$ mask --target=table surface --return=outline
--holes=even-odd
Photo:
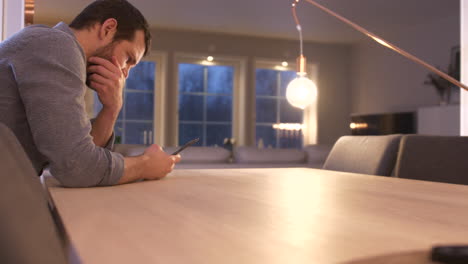
[[[70,236],[84,263],[279,263],[431,263],[427,258],[430,247],[436,244],[451,244],[468,243],[468,186],[437,183],[329,171],[305,168],[289,168],[285,169],[232,169],[176,170],[165,179],[157,181],[148,181],[110,187],[72,189],[55,186],[50,180],[49,189]]]

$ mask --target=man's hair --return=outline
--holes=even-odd
[[[124,40],[133,41],[136,31],[143,30],[145,39],[145,50],[144,54],[145,56],[150,49],[151,45],[151,36],[148,23],[140,11],[127,1],[125,0],[96,0],[85,8],[71,23],[69,26],[75,29],[89,29],[97,23],[103,24],[108,18],[113,18],[117,20],[117,30],[113,40],[114,41]]]

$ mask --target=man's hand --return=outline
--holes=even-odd
[[[112,57],[112,62],[99,57],[92,57],[88,60],[91,65],[88,68],[88,74],[89,86],[97,92],[100,101],[103,105],[103,108],[97,116],[92,125],[91,135],[95,144],[104,148],[112,134],[115,122],[122,107],[123,102],[122,97],[122,91],[126,76],[122,71],[120,66],[115,57]]]
[[[152,180],[159,179],[164,177],[172,171],[176,163],[178,163],[181,159],[180,155],[170,155],[163,151],[163,150],[159,145],[153,144],[145,150],[144,155],[143,153],[143,158],[146,162],[142,172],[142,177],[147,180]]]
[[[178,155],[170,155],[164,152],[160,146],[154,144],[146,149],[143,155],[135,157],[125,157],[125,169],[124,174],[121,178],[118,183],[121,184],[132,182],[143,179],[150,180],[155,180],[160,179],[164,177],[172,171],[176,163],[180,162],[182,156]]]
[[[88,66],[87,71],[89,75],[89,86],[97,92],[100,101],[103,105],[103,109],[110,111],[117,116],[121,109],[123,103],[122,92],[126,76],[122,71],[120,66],[115,57],[112,57],[111,61],[98,57],[92,57],[87,60],[92,65]]]

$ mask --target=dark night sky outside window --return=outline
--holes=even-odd
[[[178,65],[179,75],[179,146],[195,138],[201,138],[197,145],[202,146],[211,146],[215,145],[222,146],[224,138],[230,138],[232,135],[232,115],[233,93],[233,79],[234,69],[230,66],[210,66],[182,63]]]

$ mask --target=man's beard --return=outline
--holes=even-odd
[[[117,43],[117,41],[113,41],[105,46],[97,49],[90,57],[99,57],[107,60],[112,62],[112,57],[114,53],[115,46]],[[94,89],[90,87],[90,82],[89,77],[91,74],[87,72],[86,83],[86,85],[90,88],[94,90]],[[88,62],[87,63],[87,68],[92,65],[94,65]]]

